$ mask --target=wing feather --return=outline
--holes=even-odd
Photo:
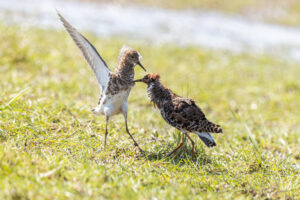
[[[107,65],[94,46],[80,33],[71,25],[67,22],[65,18],[57,11],[57,13],[61,21],[71,37],[77,46],[81,51],[87,62],[93,71],[95,75],[102,90],[102,91],[106,88],[109,81],[109,75],[110,71]]]
[[[164,117],[167,122],[171,125],[181,130],[187,130],[191,132],[197,131],[200,132],[216,133],[220,133],[222,132],[222,128],[220,126],[213,123],[208,120],[207,119],[205,115],[202,111],[195,103],[192,99],[184,98],[178,96],[178,97],[172,99],[172,103],[166,104],[163,108],[166,116]],[[170,110],[174,111],[175,112],[170,112]]]

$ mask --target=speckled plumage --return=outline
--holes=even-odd
[[[119,59],[119,64],[115,71],[111,72],[105,62],[92,44],[81,34],[72,26],[58,13],[58,15],[63,24],[75,43],[81,51],[84,57],[95,74],[101,89],[101,92],[97,107],[92,110],[96,114],[101,114],[106,116],[106,127],[104,145],[106,144],[106,140],[108,132],[107,129],[107,124],[111,116],[116,115],[121,113],[124,115],[126,128],[127,133],[128,133],[136,146],[142,151],[136,142],[133,138],[128,129],[127,123],[128,103],[128,97],[132,87],[136,84],[133,82],[134,76],[134,66],[139,65],[144,69],[140,62],[141,56],[138,52],[130,48],[125,46],[121,49]]]
[[[207,119],[205,115],[199,107],[195,104],[194,100],[187,98],[181,97],[173,92],[169,89],[164,86],[160,81],[160,76],[157,74],[148,74],[142,79],[137,80],[134,82],[143,82],[148,85],[147,90],[149,98],[160,111],[162,116],[167,123],[185,133],[190,132],[195,132],[205,144],[209,147],[215,146],[216,144],[210,134],[211,133],[221,133],[222,131],[221,127],[211,122]]]

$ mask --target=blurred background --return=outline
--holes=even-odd
[[[0,18],[6,24],[17,24],[21,26],[33,26],[37,27],[62,29],[55,12],[55,7],[79,29],[91,32],[97,35],[106,37],[117,36],[154,43],[173,43],[179,45],[192,45],[207,48],[227,50],[234,52],[249,51],[259,53],[267,53],[289,59],[300,59],[300,27],[300,2],[296,0],[234,0],[229,2],[220,0],[189,0],[185,1],[179,0],[172,1],[164,0],[160,1],[140,0],[129,1],[119,0],[108,1],[102,0],[33,0],[13,0],[7,1],[1,0],[0,5]]]

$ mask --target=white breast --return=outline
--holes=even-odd
[[[99,105],[97,107],[100,113],[101,114],[105,114],[103,115],[110,116],[115,115],[121,113],[125,111],[127,112],[127,103],[129,94],[131,89],[126,89],[128,90],[123,90],[118,93],[113,95],[109,94],[108,95],[104,94]]]

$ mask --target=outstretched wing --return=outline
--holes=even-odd
[[[67,22],[65,18],[57,11],[57,13],[64,26],[72,38],[75,43],[81,51],[90,67],[94,72],[95,75],[102,90],[103,91],[107,86],[109,79],[109,75],[110,71],[105,62],[97,51],[95,47],[81,34],[71,25]]]

